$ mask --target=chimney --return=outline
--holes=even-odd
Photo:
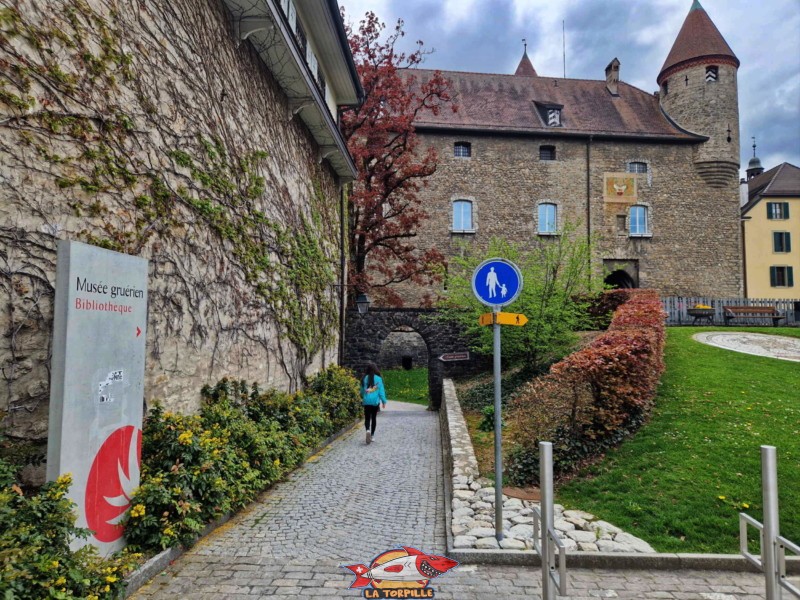
[[[613,96],[618,96],[619,69],[620,65],[620,61],[615,57],[608,65],[605,70],[607,88]]]

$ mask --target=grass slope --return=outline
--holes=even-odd
[[[651,543],[660,552],[738,553],[738,511],[743,511],[762,521],[760,444],[777,447],[781,528],[781,534],[796,542],[800,541],[800,363],[748,355],[700,344],[690,338],[695,332],[720,330],[716,328],[668,328],[666,370],[651,420],[633,437],[556,492],[558,502],[588,511]],[[798,328],[726,328],[726,331],[749,331],[800,337]]]
[[[390,401],[397,401],[413,403],[427,406],[429,401],[428,388],[428,368],[414,368],[410,370],[396,369],[386,370],[382,371],[387,398]]]

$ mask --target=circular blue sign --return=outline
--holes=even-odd
[[[472,280],[472,288],[477,299],[485,305],[494,306],[504,306],[514,301],[521,291],[523,282],[522,274],[516,265],[504,259],[494,258],[485,261],[478,266],[474,272]]]

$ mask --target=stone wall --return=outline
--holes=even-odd
[[[379,356],[385,340],[395,331],[412,330],[422,338],[427,349],[427,364],[418,366],[427,366],[431,409],[438,410],[441,402],[443,378],[463,374],[487,367],[490,360],[485,357],[472,355],[469,361],[445,362],[438,359],[444,353],[469,350],[469,344],[458,329],[448,323],[435,319],[436,311],[432,309],[373,309],[361,317],[354,311],[349,311],[346,320],[344,366],[354,369],[357,374],[362,373],[367,363],[376,361]]]
[[[42,440],[47,434],[50,352],[57,239],[75,239],[147,258],[150,262],[145,401],[160,399],[172,410],[191,411],[199,408],[199,388],[226,375],[285,389],[297,388],[304,376],[335,360],[338,326],[337,283],[339,183],[302,122],[289,116],[287,99],[250,44],[235,41],[229,16],[220,0],[159,0],[144,3],[127,0],[1,0],[0,59],[5,63],[0,99],[0,415],[3,431],[19,439]]]
[[[693,166],[698,144],[641,142],[553,137],[446,134],[421,132],[422,147],[433,146],[440,155],[439,167],[419,194],[429,217],[420,227],[415,242],[422,250],[435,246],[450,259],[465,252],[484,253],[492,237],[502,237],[524,245],[547,244],[552,237],[538,235],[536,206],[543,200],[557,204],[560,228],[568,221],[577,222],[577,235],[587,235],[587,227],[598,240],[593,247],[594,265],[599,275],[604,260],[631,261],[638,265],[640,287],[656,288],[666,295],[740,295],[742,282],[737,182],[734,178],[723,188],[709,186]],[[637,238],[628,236],[628,205],[605,202],[603,196],[604,173],[624,172],[631,161],[647,162],[650,173],[638,175],[638,202],[647,205],[650,213],[652,237]],[[474,233],[452,232],[452,202],[460,198],[473,201]],[[453,157],[453,142],[466,141],[472,144],[472,158]],[[401,290],[409,307],[420,301],[425,290],[409,286]],[[539,161],[539,146],[556,146],[556,161]]]

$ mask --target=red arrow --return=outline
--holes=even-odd
[[[136,330],[136,337],[139,337],[141,334],[141,330],[137,325]]]

